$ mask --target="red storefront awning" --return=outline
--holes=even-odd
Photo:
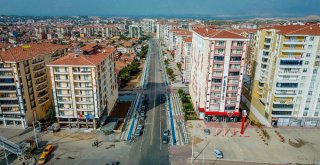
[[[224,116],[228,116],[232,114],[231,113],[226,111],[224,112],[210,111],[206,111],[204,110],[206,109],[202,108],[197,109],[200,111],[198,112],[204,112],[206,116],[207,115]],[[232,116],[236,116],[238,117],[240,116],[240,112],[233,112]]]

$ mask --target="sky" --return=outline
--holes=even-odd
[[[242,17],[246,16],[255,17],[299,17],[313,15],[320,15],[320,0],[0,0],[0,15],[42,16],[83,16],[87,15],[94,16],[106,16],[110,15],[117,16],[195,16],[226,17]]]

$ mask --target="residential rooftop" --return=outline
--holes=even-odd
[[[0,51],[0,57],[1,61],[10,62],[19,62],[42,56],[53,52],[60,49],[64,49],[68,48],[68,45],[60,45],[49,43],[32,43],[21,46],[15,47],[14,47],[4,51]]]
[[[60,58],[54,61],[47,65],[52,66],[60,65],[75,66],[81,65],[88,66],[96,66],[101,63],[104,59],[113,53],[116,49],[112,47],[106,47],[96,54],[86,55],[81,54],[77,56],[73,53],[71,53],[68,55]]]

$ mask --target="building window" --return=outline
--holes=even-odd
[[[292,104],[273,104],[273,108],[282,109],[292,109],[294,105]]]
[[[309,63],[309,61],[305,61],[305,65],[308,65]]]
[[[312,54],[308,53],[307,52],[306,57],[310,57],[310,55]]]
[[[314,37],[310,37],[309,41],[310,39],[310,41],[314,41]]]
[[[308,45],[308,49],[312,49],[312,45]]]
[[[215,83],[221,83],[222,81],[222,79],[212,79],[212,82]]]
[[[292,111],[272,111],[272,114],[275,115],[291,115],[292,113]]]
[[[308,91],[308,95],[312,95],[313,92],[312,91]]]
[[[303,72],[307,72],[307,71],[306,67],[304,70],[303,68]]]
[[[225,41],[218,41],[217,43],[216,41],[216,46],[224,46],[225,45]]]

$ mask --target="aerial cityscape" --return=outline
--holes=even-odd
[[[282,164],[320,165],[320,1],[316,0],[265,0],[227,0],[223,1],[213,0],[180,0],[166,1],[142,0],[138,1],[120,0],[101,1],[97,0],[40,1],[34,0],[14,0],[1,2],[0,13],[0,165],[33,165],[37,164],[60,165],[254,165]]]

